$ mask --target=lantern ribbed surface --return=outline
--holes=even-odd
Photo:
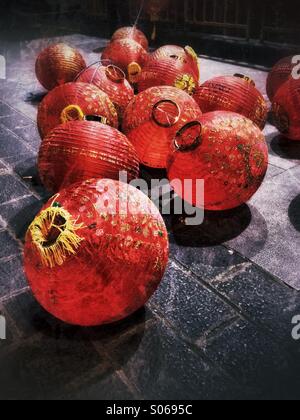
[[[177,131],[184,125],[191,120],[198,119],[202,114],[196,102],[186,93],[178,89],[167,86],[162,86],[149,89],[137,95],[129,105],[125,113],[123,123],[123,129],[129,139],[136,149],[140,160],[144,165],[155,168],[165,168],[167,159],[172,141]]]
[[[292,61],[294,56],[289,56],[291,57],[286,57],[281,60],[273,67],[268,76],[267,81],[267,93],[270,100],[272,102],[277,92],[280,88],[289,78],[295,65]]]
[[[142,71],[138,84],[138,91],[142,92],[152,87],[161,86],[170,86],[175,87],[184,91],[191,95],[195,92],[198,82],[198,77],[194,72],[192,68],[189,64],[185,64],[178,60],[170,58],[160,58],[158,59],[150,58],[147,62]]]
[[[135,27],[124,27],[119,29],[113,34],[111,41],[112,40],[113,41],[121,39],[131,39],[140,44],[147,52],[149,48],[149,43],[147,38],[145,34],[142,31]]]
[[[48,90],[51,90],[57,86],[69,82],[73,82],[77,75],[87,67],[84,59],[80,53],[75,49],[65,44],[56,44],[47,48],[40,53],[36,61],[36,74],[37,78],[43,87]]]
[[[98,122],[88,121],[71,121],[71,122],[58,126],[47,136],[43,140],[40,148],[38,164],[40,177],[45,187],[52,192],[56,192],[74,183],[84,181],[91,178],[107,178],[119,180],[119,173],[124,170],[127,174],[128,182],[139,177],[139,161],[135,149],[125,136],[117,130],[111,127]]]
[[[75,184],[59,193],[48,202],[34,220],[27,232],[24,253],[25,270],[30,287],[38,302],[50,313],[59,319],[70,324],[85,326],[95,326],[115,322],[125,318],[143,306],[156,290],[164,274],[168,260],[168,236],[164,222],[157,208],[142,192],[131,186],[117,181],[102,179]]]
[[[38,114],[38,126],[41,137],[44,138],[53,129],[59,125],[67,122],[71,120],[82,120],[88,117],[96,117],[101,119],[101,121],[116,128],[118,127],[118,114],[113,104],[106,93],[103,92],[94,85],[85,83],[69,83],[58,87],[51,91],[43,100],[39,107]]]
[[[134,91],[130,84],[127,80],[125,74],[122,70],[117,67],[113,65],[107,66],[96,65],[91,67],[90,67],[83,72],[82,73],[77,80],[79,82],[91,83],[107,94],[115,106],[121,119],[129,103],[134,97]]]
[[[146,50],[138,43],[131,39],[120,39],[112,42],[106,47],[102,54],[102,61],[106,64],[110,63],[115,65],[119,67],[127,74],[128,80],[132,83],[136,83],[140,77],[141,71],[146,62],[148,58],[148,54]]]
[[[260,129],[250,120],[238,114],[224,111],[219,111],[205,114],[193,126],[187,126],[179,132],[174,142],[173,149],[169,156],[167,169],[169,179],[178,195],[194,206],[216,211],[227,210],[238,207],[249,200],[259,188],[263,181],[268,167],[268,147],[264,136]],[[204,203],[197,187],[197,180],[204,180]]]
[[[253,82],[247,78],[236,76],[222,76],[211,79],[197,88],[194,98],[200,107],[203,113],[206,113],[216,111],[228,111],[238,113],[250,119],[262,129],[264,128],[267,120],[268,108],[266,101]]]
[[[200,79],[200,63],[197,55],[195,51],[191,47],[187,46],[184,48],[179,46],[173,45],[166,45],[161,47],[155,51],[151,54],[150,59],[158,60],[160,59],[171,58],[175,61],[179,61],[183,67],[183,69],[189,66],[191,70],[194,74],[197,82],[198,83]]]
[[[273,117],[274,115],[275,124],[279,131],[286,137],[292,140],[300,141],[300,111],[300,79],[296,80],[291,77],[276,93],[272,107]]]

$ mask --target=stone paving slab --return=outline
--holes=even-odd
[[[16,256],[10,256],[4,260],[0,261],[0,297],[5,298],[10,296],[14,293],[27,287],[27,282],[25,276],[23,272],[23,260],[21,255]]]
[[[270,342],[267,336],[250,323],[246,321],[237,321],[212,337],[208,337],[201,345],[205,353],[229,373],[244,386],[252,386],[257,399],[295,399],[299,400],[300,396],[299,387],[299,377],[293,374],[299,369],[299,365],[286,359],[280,345]],[[242,372],[238,367],[243,366]],[[251,340],[247,339],[251,336]]]
[[[124,354],[127,353],[123,343],[115,349],[114,357],[122,363],[124,373],[137,390],[138,394],[147,399],[176,399],[180,400],[189,399],[229,399],[234,395],[236,399],[246,396],[233,380],[221,371],[214,368],[212,364],[202,358],[198,352],[192,349],[186,344],[178,339],[176,334],[169,329],[167,325],[158,320],[148,326],[141,337],[137,331],[130,341],[131,345],[136,342],[136,350],[124,364]]]
[[[251,201],[252,219],[251,225],[238,237],[228,242],[228,245],[253,261],[294,288],[300,291],[300,282],[298,256],[300,245],[300,231],[294,226],[295,222],[291,215],[291,212],[296,218],[300,211],[296,200],[300,193],[300,167],[297,166],[273,178],[266,180],[259,191]]]
[[[150,302],[150,307],[154,309],[158,308],[163,317],[176,327],[182,334],[194,342],[212,330],[220,328],[224,324],[229,322],[233,319],[237,318],[238,314],[231,306],[220,299],[215,293],[193,280],[192,276],[182,267],[171,261],[163,282],[158,291]]]

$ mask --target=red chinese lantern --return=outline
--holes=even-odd
[[[136,149],[141,162],[145,165],[154,168],[166,168],[167,157],[170,151],[171,143],[177,131],[188,122],[199,118],[202,114],[196,102],[187,93],[172,87],[167,86],[163,87],[154,87],[136,96],[134,100],[130,103],[125,113],[123,123],[123,128],[129,139]]]
[[[92,66],[83,71],[77,80],[79,82],[91,83],[107,94],[113,103],[121,119],[129,103],[134,98],[134,91],[130,84],[126,79],[125,73],[120,69],[114,65],[104,66],[98,64],[93,66]]]
[[[59,85],[74,81],[76,77],[86,66],[85,61],[80,53],[75,49],[65,44],[59,44],[55,45],[52,45],[41,52],[36,61],[36,75],[39,81],[45,89],[50,90]]]
[[[291,75],[296,63],[293,63],[293,57],[291,56],[282,59],[273,67],[268,76],[267,81],[267,93],[270,100],[273,101],[275,95],[281,86],[288,80]]]
[[[59,125],[68,121],[89,119],[93,118],[116,128],[118,127],[118,114],[113,104],[106,93],[103,92],[95,86],[91,84],[81,83],[70,83],[58,87],[51,91],[43,100],[39,107],[38,114],[38,126],[42,139],[53,129]]]
[[[50,313],[62,321],[79,326],[95,326],[118,321],[130,315],[143,306],[156,290],[163,276],[168,260],[168,235],[162,218],[154,204],[141,192],[132,186],[113,180],[102,179],[88,181],[74,185],[62,191],[49,201],[35,219],[27,232],[24,254],[25,270],[31,289],[39,303]]]
[[[272,107],[272,111],[274,116],[275,124],[279,131],[286,137],[292,140],[300,141],[300,120],[299,116],[300,102],[300,79],[294,79],[291,77],[276,93]]]
[[[184,71],[192,71],[198,83],[200,79],[200,65],[197,54],[192,47],[188,46],[184,48],[174,45],[166,45],[156,50],[156,51],[151,54],[151,58],[155,60],[163,59],[167,58],[171,58],[175,61],[179,61]]]
[[[195,92],[198,82],[198,77],[193,70],[188,64],[183,64],[180,60],[176,60],[171,58],[158,59],[150,58],[144,67],[138,82],[138,91],[142,92],[150,88],[158,86],[170,86],[175,87],[184,91],[191,95]]]
[[[44,138],[40,148],[38,164],[40,177],[43,183],[48,190],[52,192],[56,192],[74,183],[83,181],[93,178],[106,178],[118,180],[120,171],[125,171],[127,174],[128,182],[139,177],[139,161],[135,149],[124,135],[114,128],[92,121],[72,121],[55,128],[49,135]]]
[[[216,111],[227,111],[236,112],[250,119],[262,129],[264,128],[267,120],[268,110],[267,104],[263,96],[257,89],[253,81],[246,77],[241,75],[237,75],[233,76],[224,76],[213,78],[197,88],[194,98],[200,107],[203,113],[206,113]]]
[[[121,68],[126,74],[130,83],[136,83],[139,79],[142,69],[146,62],[148,57],[147,51],[138,43],[131,39],[120,39],[112,42],[107,46],[102,55],[103,62],[113,64]]]
[[[138,43],[147,51],[148,51],[149,47],[148,39],[145,35],[141,30],[137,29],[138,28],[134,26],[132,27],[124,27],[117,30],[113,35],[111,40],[113,41],[128,38],[126,39],[131,39]]]
[[[268,165],[268,148],[263,133],[252,121],[238,114],[225,111],[218,111],[202,115],[198,122],[192,122],[177,132],[175,139],[173,152],[169,155],[168,168],[168,177],[176,193],[194,206],[216,211],[227,210],[238,207],[249,200],[259,188],[265,176]],[[201,191],[197,185],[197,180],[204,180],[204,203],[202,200]]]

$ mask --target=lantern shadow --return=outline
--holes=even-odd
[[[300,232],[300,195],[298,195],[298,196],[294,198],[289,207],[288,213],[290,222],[297,231]]]
[[[249,208],[251,212],[251,224],[248,228],[235,238],[232,239],[227,242],[227,245],[241,253],[243,255],[250,259],[252,259],[268,246],[268,242],[269,234],[268,226],[266,220],[256,207],[250,205]]]
[[[245,204],[238,208],[233,210],[220,212],[206,211],[204,216],[204,220],[201,225],[193,226],[189,226],[185,224],[186,215],[173,215],[171,218],[171,230],[174,241],[179,245],[189,247],[207,247],[219,245],[232,240],[241,235],[250,225],[252,218],[252,214],[249,206]]]
[[[105,360],[113,365],[115,371],[122,368],[137,350],[143,337],[147,322],[151,316],[150,311],[144,307],[140,309],[130,316],[121,321],[106,325],[97,327],[80,327],[67,324],[57,319],[43,309],[35,300],[31,299],[31,303],[26,307],[27,320],[30,324],[30,328],[36,333],[40,334],[55,341],[62,341],[66,340],[75,343],[93,343],[94,347],[99,350]]]
[[[103,52],[106,48],[106,46],[102,46],[104,47],[100,47],[93,50],[93,53],[98,54],[104,53]]]
[[[141,175],[143,179],[147,182],[149,187],[151,187],[151,181],[154,180],[160,180],[167,179],[167,173],[166,169],[158,169],[147,167],[143,165],[141,165],[140,168]]]
[[[7,214],[8,224],[15,234],[16,238],[24,242],[25,235],[30,225],[43,206],[44,204],[43,200],[36,200],[34,201],[29,198],[28,197],[28,201],[30,201],[30,204],[24,207],[16,214],[13,211],[11,215],[9,213]],[[26,198],[23,200],[26,202]]]
[[[31,92],[26,95],[25,100],[26,103],[29,103],[33,105],[39,105],[46,96],[47,94],[47,92],[43,92],[45,91],[41,92]]]
[[[271,151],[282,158],[287,159],[300,160],[300,142],[290,140],[281,135],[280,135],[273,137],[270,143]]]
[[[144,335],[146,313],[143,309],[121,322],[108,326],[96,328],[81,328],[65,324],[56,319],[41,308],[30,292],[26,292],[11,300],[5,307],[5,313],[14,325],[18,326],[18,333],[13,338],[16,342],[10,353],[1,358],[2,366],[0,373],[0,384],[4,398],[49,399],[65,396],[89,396],[95,385],[98,397],[114,397],[115,393],[128,396],[128,392],[124,386],[117,390],[114,386],[116,379],[116,375],[137,351]],[[109,389],[102,389],[103,383]]]

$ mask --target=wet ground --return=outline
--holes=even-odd
[[[35,301],[28,289],[22,267],[22,252],[24,233],[48,195],[36,181],[36,157],[40,141],[35,124],[37,106],[44,93],[34,77],[34,63],[38,50],[59,39],[50,38],[21,41],[0,42],[0,53],[6,57],[6,79],[0,82],[0,310],[7,320],[7,340],[0,342],[0,399],[52,399],[56,398],[137,399],[206,399],[299,398],[300,343],[292,339],[292,318],[300,313],[299,251],[300,247],[300,147],[282,140],[275,128],[269,124],[265,130],[270,150],[270,165],[264,184],[249,204],[237,210],[216,216],[207,214],[204,224],[197,228],[185,228],[178,219],[169,220],[171,251],[169,267],[160,288],[145,309],[120,324],[97,329],[82,329],[64,325],[44,312]],[[253,78],[261,90],[265,91],[266,70],[248,68],[245,63],[220,62],[202,56],[202,81],[221,74],[245,73]],[[79,48],[89,63],[97,61],[105,40],[81,35],[69,35],[61,39]]]

